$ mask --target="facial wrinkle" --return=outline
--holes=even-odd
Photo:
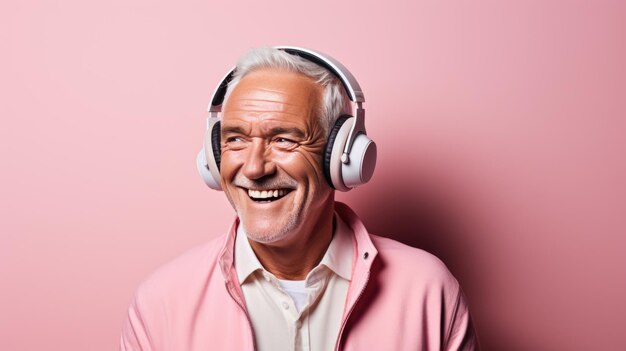
[[[304,158],[311,168],[322,168],[322,156],[321,152],[315,154],[315,150],[311,150],[310,153],[314,153],[314,155],[319,156],[314,159],[309,155],[306,154],[299,151],[295,152],[299,153],[302,158]],[[314,174],[314,179],[320,184],[322,179],[318,176],[321,174]]]
[[[263,104],[258,104],[254,105],[244,106],[238,109],[230,109],[224,113],[230,114],[249,115],[259,114],[260,115],[274,113],[293,116],[296,117],[309,114],[309,111],[302,111],[294,107],[296,105],[288,106],[281,103],[269,104],[268,102]]]
[[[246,106],[253,106],[255,101],[256,102],[260,102],[277,103],[282,104],[288,106],[298,106],[298,104],[292,103],[285,102],[284,99],[269,99],[255,98],[245,99],[243,98],[238,101],[243,105]]]

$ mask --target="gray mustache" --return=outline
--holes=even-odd
[[[233,181],[233,185],[240,187],[251,189],[260,190],[279,189],[284,188],[293,189],[297,187],[297,182],[293,179],[284,177],[274,178],[262,178],[258,180],[251,180],[244,177],[238,177]]]

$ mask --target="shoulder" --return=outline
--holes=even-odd
[[[136,346],[131,349],[162,349],[165,345],[185,341],[184,335],[188,335],[189,327],[198,317],[198,311],[202,311],[206,301],[224,301],[225,289],[221,272],[218,262],[225,236],[221,236],[203,244],[195,247],[185,252],[157,269],[144,280],[136,290],[129,308],[128,318],[124,328],[124,339],[131,343],[142,343],[142,347]],[[173,347],[173,349],[189,349],[185,347]],[[210,306],[210,310],[217,310],[216,306]]]
[[[147,302],[151,300],[171,300],[184,293],[191,290],[196,286],[202,286],[213,274],[217,265],[218,257],[226,235],[222,235],[210,241],[192,248],[168,262],[158,268],[145,279],[142,282],[137,289],[136,294],[136,298]]]
[[[384,267],[383,272],[394,277],[394,279],[401,279],[409,284],[417,282],[421,285],[429,286],[433,288],[441,288],[454,290],[458,289],[458,282],[449,270],[447,266],[436,256],[424,250],[412,247],[392,239],[370,234],[371,239],[378,252],[378,258]]]

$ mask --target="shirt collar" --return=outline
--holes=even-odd
[[[344,222],[339,215],[335,212],[334,217],[335,222],[333,238],[327,250],[322,259],[316,268],[323,265],[342,278],[351,281],[352,271],[353,245],[353,232]],[[264,270],[249,243],[245,232],[240,222],[237,228],[235,247],[235,265],[239,282],[243,284],[248,277],[257,270]]]
[[[240,284],[243,284],[246,279],[254,272],[259,269],[263,270],[263,267],[256,256],[249,243],[241,222],[238,223],[235,246],[235,266]]]

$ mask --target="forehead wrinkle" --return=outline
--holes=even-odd
[[[257,87],[249,89],[248,91],[238,91],[237,98],[241,101],[265,101],[287,103],[290,98],[290,94],[283,91],[269,89],[262,87]]]
[[[290,103],[283,101],[260,99],[237,99],[226,106],[225,112],[256,112],[260,113],[267,112],[280,112],[294,115],[301,114],[306,111],[305,107],[296,103]]]
[[[301,107],[296,104],[292,103],[288,103],[281,101],[268,100],[252,99],[243,99],[238,101],[238,107],[243,108],[259,108],[264,109],[268,111],[279,111],[297,109]]]
[[[278,111],[256,110],[251,110],[247,109],[243,110],[230,110],[229,108],[228,113],[238,113],[242,115],[241,117],[249,117],[247,118],[253,117],[262,120],[272,119],[276,116],[266,116],[269,114],[274,114],[279,113],[282,115],[297,116],[301,116],[301,113],[293,113],[285,111]],[[232,117],[235,118],[237,117]]]
[[[253,106],[258,104],[261,103],[261,104],[268,103],[272,104],[272,103],[285,105],[290,106],[297,106],[297,104],[293,103],[289,103],[285,101],[274,100],[268,99],[239,99],[242,105],[247,106]]]
[[[289,91],[293,88],[291,87],[285,87],[277,90],[264,87],[253,87],[255,88],[243,89],[237,89],[236,87],[231,96],[235,103],[245,106],[252,106],[261,105],[264,103],[274,103],[288,106],[305,107],[301,104],[313,100],[317,100],[321,97],[316,89],[309,89],[303,94],[306,96],[296,96]],[[302,93],[299,88],[298,90]]]

